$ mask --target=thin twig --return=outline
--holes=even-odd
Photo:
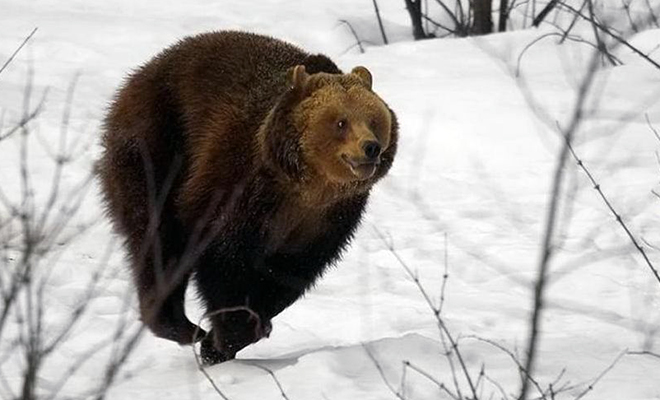
[[[648,356],[656,358],[660,360],[660,354],[651,352],[649,351],[628,351],[627,354],[630,355],[641,355]]]
[[[217,385],[213,379],[208,373],[205,369],[203,364],[199,356],[195,350],[193,345],[193,352],[198,370],[203,374],[206,379],[212,386],[216,392],[221,398],[225,400],[230,400],[221,390]]]
[[[589,392],[593,390],[595,386],[607,373],[613,369],[623,356],[627,354],[627,350],[624,350],[611,362],[609,366],[602,371],[587,387],[586,389],[577,396],[576,396],[574,400],[578,400],[586,396]]]
[[[492,340],[487,339],[476,336],[467,336],[467,337],[483,342],[492,346],[498,349],[506,354],[516,365],[523,379],[529,379],[537,390],[539,394],[541,399],[547,399],[545,392],[541,387],[537,380],[527,371],[518,358],[513,352],[502,345]]]
[[[35,27],[32,31],[23,41],[18,47],[0,68],[0,75],[12,61],[14,58],[27,43],[34,35],[37,31],[39,27]]]
[[[394,256],[415,284],[431,309],[435,317],[441,332],[447,337],[451,345],[451,349],[456,356],[461,367],[461,369],[469,386],[474,399],[478,398],[475,387],[464,359],[458,348],[458,344],[440,316],[440,312],[436,307],[423,286],[419,280],[418,276],[414,273],[394,248],[392,244],[387,241],[385,237],[378,228],[374,226],[376,233]]]
[[[450,347],[447,343],[447,339],[444,334],[441,333],[440,338],[446,358],[450,369],[452,381],[458,397],[462,399],[463,395],[458,381],[458,376],[452,355],[452,351]]]
[[[648,113],[645,113],[645,118],[648,125],[651,130],[659,142],[660,140],[660,134],[655,128],[652,124],[649,117]]]
[[[591,18],[589,20],[592,26],[593,34],[597,44],[598,49],[604,57],[608,59],[613,66],[618,65],[614,60],[612,55],[609,51],[605,43],[598,33],[598,23],[596,19],[596,15],[594,11],[593,4],[592,0],[587,0],[588,10]]]
[[[373,2],[374,7],[378,22],[380,31],[383,39],[384,44],[386,45],[388,44],[388,40],[386,34],[381,17],[378,5],[377,0],[372,0]]]
[[[115,248],[113,239],[107,247],[105,253],[97,270],[92,276],[85,292],[76,303],[78,304],[71,314],[70,317],[63,326],[62,330],[52,341],[43,344],[42,356],[45,356],[54,351],[69,335],[80,320],[94,296],[97,294],[97,287],[101,279],[102,275],[108,264],[111,256]]]
[[[615,218],[617,222],[622,228],[634,246],[643,258],[646,264],[651,271],[658,283],[660,283],[660,274],[651,261],[643,247],[639,243],[619,213],[616,211],[608,198],[601,189],[601,185],[597,182],[593,175],[582,160],[578,156],[575,151],[568,138],[564,138],[571,154],[578,165],[588,178],[594,188],[597,192],[604,203]]]
[[[41,98],[38,104],[31,112],[24,114],[18,124],[13,127],[4,133],[0,133],[0,141],[4,140],[25,128],[27,124],[33,120],[43,111],[47,96],[49,90],[46,88],[43,93]]]
[[[449,269],[448,254],[448,243],[447,234],[445,231],[444,236],[444,270],[442,282],[441,287],[440,301],[439,302],[438,309],[439,313],[441,313],[444,305],[446,288],[447,283],[449,276],[448,267]]]
[[[452,34],[456,35],[460,37],[461,36],[459,31],[455,29],[451,29],[445,26],[424,14],[422,14],[422,18],[427,22],[429,22],[435,26],[437,32],[437,28],[447,31],[447,34]]]
[[[373,363],[378,371],[383,381],[388,388],[398,399],[402,400],[406,400],[392,385],[387,379],[381,365],[380,364],[366,344],[363,344],[362,346],[370,359]]]
[[[482,386],[484,381],[485,373],[485,364],[486,363],[482,362],[479,373],[477,379],[475,383],[475,386],[478,391],[481,386],[482,390],[480,391],[480,395],[484,394],[483,393],[483,388]]]
[[[406,363],[404,360],[402,363],[402,368],[401,381],[400,385],[399,392],[401,395],[401,397],[405,398],[406,381],[407,375],[407,368]]]
[[[624,9],[632,30],[633,32],[637,32],[640,30],[639,29],[636,24],[632,17],[631,12],[630,5],[632,2],[632,0],[629,0],[627,3],[626,0],[621,0],[622,5]]]
[[[444,392],[452,398],[456,400],[460,400],[458,396],[454,393],[443,383],[439,381],[430,374],[419,367],[416,366],[409,361],[405,360],[407,361],[403,361],[404,371],[408,368],[416,372],[430,381],[436,385],[440,390]]]
[[[358,47],[360,51],[360,53],[365,53],[364,47],[362,46],[362,42],[358,36],[352,25],[346,20],[344,19],[340,19],[339,22],[345,24],[349,29],[356,40],[356,44]]]
[[[113,359],[106,368],[104,380],[101,384],[96,397],[96,400],[104,400],[108,390],[114,383],[121,368],[126,362],[131,353],[133,352],[145,330],[145,325],[140,325],[138,329],[129,338],[118,355],[113,352]],[[119,337],[115,337],[115,342]]]
[[[455,34],[462,37],[467,35],[468,28],[462,23],[461,23],[457,17],[448,7],[442,0],[435,0],[438,4],[445,12],[450,18],[455,25],[455,29],[451,30],[442,26],[441,24],[437,22],[432,20],[427,14],[423,14],[422,17],[435,25]],[[460,1],[456,1],[460,5]]]
[[[84,364],[93,359],[93,356],[105,348],[110,346],[113,342],[112,338],[110,338],[97,343],[77,356],[76,360],[67,368],[58,381],[50,391],[47,400],[55,400],[60,392],[68,382]]]
[[[567,28],[564,31],[564,37],[561,39],[559,43],[562,44],[566,39],[570,33],[577,23],[579,17],[577,14],[573,14],[573,17]],[[582,11],[587,4],[588,0],[584,0],[581,5],[579,9],[577,10]]]
[[[655,15],[655,11],[649,0],[645,0],[652,23],[657,27],[660,27],[657,16]]]
[[[557,36],[561,37],[560,43],[564,40],[569,40],[573,42],[584,44],[598,50],[598,46],[578,36],[569,35],[565,33],[551,32],[542,35],[536,38],[528,44],[523,48],[518,56],[516,66],[515,75],[518,77],[520,74],[520,68],[522,59],[525,54],[533,45],[546,38],[551,37]],[[612,55],[612,57],[616,63],[621,64],[621,61],[616,57]]]
[[[487,375],[483,377],[488,381],[494,386],[498,389],[502,397],[501,400],[505,400],[509,399],[509,397],[504,389],[499,382],[498,382],[491,378]]]
[[[288,400],[290,400],[283,388],[279,380],[276,376],[274,372],[270,369],[264,366],[256,364],[254,364],[254,366],[263,370],[267,372],[271,377],[277,386],[283,399]]]
[[[623,45],[642,58],[660,70],[660,64],[659,64],[651,58],[642,52],[637,48],[633,46],[626,40],[621,36],[616,33],[611,29],[604,25],[597,22],[594,18],[590,18],[584,15],[581,11],[576,9],[565,3],[560,3],[562,7],[563,7],[574,13],[579,16],[585,20],[590,22],[601,31],[605,33],[614,39],[618,42]]]
[[[51,183],[50,193],[48,199],[43,207],[44,211],[37,222],[36,230],[42,233],[49,217],[61,193],[60,187],[63,171],[68,161],[68,158],[65,152],[70,121],[71,111],[73,104],[73,98],[78,80],[80,75],[76,74],[71,82],[67,91],[67,95],[63,112],[60,130],[58,151],[54,158],[55,166]]]

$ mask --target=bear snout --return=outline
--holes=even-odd
[[[381,153],[381,146],[377,141],[369,140],[362,144],[362,148],[367,161],[373,163],[377,162]]]

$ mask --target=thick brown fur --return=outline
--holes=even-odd
[[[98,168],[109,217],[126,242],[144,321],[155,334],[184,344],[195,341],[194,332],[203,332],[185,317],[183,301],[188,279],[193,276],[214,327],[201,344],[203,360],[211,364],[233,358],[238,350],[270,334],[270,320],[304,293],[331,263],[336,262],[359,224],[371,186],[389,171],[397,148],[397,122],[394,114],[372,90],[372,75],[362,66],[345,75],[324,55],[311,55],[294,46],[269,37],[239,32],[215,32],[188,38],[167,49],[132,74],[119,91],[105,119],[102,156]]]

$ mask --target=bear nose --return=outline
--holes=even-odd
[[[366,157],[369,161],[375,161],[380,154],[381,150],[381,147],[379,143],[375,141],[367,141],[362,146],[364,153]]]

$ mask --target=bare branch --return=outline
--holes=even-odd
[[[43,111],[46,99],[48,92],[48,87],[42,94],[42,96],[37,106],[33,110],[26,114],[24,114],[18,124],[13,127],[4,133],[0,133],[0,141],[4,140],[25,128],[27,124],[33,120]]]
[[[106,339],[92,346],[77,357],[77,358],[66,370],[61,376],[59,380],[55,383],[52,389],[50,389],[50,394],[47,398],[47,400],[55,400],[60,392],[65,386],[70,379],[72,377],[76,374],[78,370],[84,366],[89,361],[93,358],[93,356],[103,349],[110,346],[113,342],[111,339]]]
[[[339,22],[345,24],[349,29],[356,40],[356,44],[358,47],[360,51],[360,53],[365,53],[364,47],[362,46],[362,42],[358,36],[356,32],[352,26],[348,21],[344,19],[340,19]]]
[[[655,11],[649,0],[645,0],[646,5],[648,9],[648,12],[650,16],[652,24],[656,27],[660,27],[657,16],[656,17]]]
[[[613,369],[627,352],[627,350],[624,350],[611,362],[609,366],[602,371],[588,386],[588,387],[577,396],[576,395],[575,400],[579,400],[585,396],[591,391],[592,391],[595,386],[607,373]]]
[[[540,396],[540,398],[546,400],[547,398],[545,391],[541,387],[537,380],[529,373],[522,364],[518,357],[513,352],[502,345],[492,340],[487,339],[476,336],[467,336],[468,338],[472,338],[474,339],[490,345],[498,349],[508,355],[511,360],[515,363],[522,378],[530,380],[538,392]]]
[[[651,352],[649,351],[628,351],[627,354],[630,355],[637,355],[648,356],[656,358],[659,360],[660,360],[660,354]]]
[[[290,400],[283,388],[279,380],[271,369],[261,365],[255,364],[256,367],[261,369],[267,372],[271,377],[277,386],[283,399],[288,400]]]
[[[398,399],[402,400],[406,400],[393,386],[387,379],[382,368],[382,367],[369,348],[365,343],[362,346],[370,359],[373,363],[378,371],[383,381],[388,388]]]
[[[213,379],[208,373],[205,369],[203,364],[201,361],[200,357],[195,350],[193,345],[192,347],[195,359],[198,370],[203,374],[206,379],[212,386],[215,391],[221,398],[225,400],[229,400],[229,398],[222,392]]]
[[[589,22],[591,23],[592,28],[594,37],[596,41],[598,50],[600,51],[602,55],[608,59],[612,65],[617,65],[617,64],[612,55],[608,50],[605,43],[599,34],[597,18],[594,11],[593,6],[593,0],[586,0],[590,16]]]
[[[436,27],[436,28],[441,29],[447,32],[447,34],[453,34],[459,36],[461,36],[460,31],[456,29],[452,29],[445,26],[424,14],[422,14],[422,18],[427,22],[429,22]]]
[[[645,250],[639,243],[619,213],[614,208],[607,196],[603,192],[600,185],[596,180],[583,161],[579,158],[570,142],[570,140],[564,135],[568,149],[578,165],[585,174],[611,213],[615,218],[617,222],[622,228],[636,249],[642,257],[656,279],[660,284],[660,275],[658,271],[650,260]]]
[[[575,108],[568,127],[563,136],[565,140],[557,156],[547,212],[544,225],[544,233],[542,238],[540,259],[537,269],[537,276],[534,291],[533,309],[530,324],[530,333],[526,353],[527,357],[524,368],[527,373],[527,377],[523,379],[519,400],[526,400],[530,381],[529,376],[533,374],[536,354],[538,345],[541,317],[545,307],[544,298],[549,267],[553,254],[557,214],[561,197],[564,169],[569,153],[569,147],[574,135],[582,121],[584,103],[596,75],[597,65],[597,54],[593,54],[586,75],[578,90]]]
[[[452,398],[456,400],[460,400],[457,394],[453,393],[450,389],[446,387],[446,385],[439,381],[427,372],[411,363],[412,362],[405,360],[407,361],[403,361],[404,371],[408,368],[416,372],[430,381],[436,385],[440,390],[444,392]]]
[[[650,129],[658,140],[659,142],[660,140],[660,135],[653,125],[652,124],[649,118],[648,113],[645,114],[645,119]]]
[[[439,23],[432,20],[428,15],[424,14],[423,18],[431,22],[436,26],[455,34],[460,37],[467,36],[468,28],[464,23],[460,21],[454,12],[452,12],[442,0],[435,0],[438,4],[445,12],[450,18],[454,24],[455,28],[452,30],[443,26]],[[460,6],[461,2],[457,0],[457,4]]]
[[[100,386],[95,400],[104,400],[108,390],[114,383],[121,368],[126,362],[128,358],[135,348],[145,330],[145,326],[141,324],[137,330],[129,337],[122,349],[118,352],[113,352],[113,358],[106,368],[104,380]],[[119,340],[119,337],[115,337],[115,341]]]
[[[586,16],[579,10],[569,5],[564,2],[560,3],[560,5],[565,8],[569,10],[583,19],[592,23],[594,27],[598,28],[598,29],[614,39],[625,47],[626,47],[639,56],[654,66],[660,69],[660,65],[655,61],[642,52],[634,46],[633,46],[626,40],[621,36],[608,27],[598,22],[595,18]]]
[[[65,151],[66,151],[67,138],[69,127],[71,111],[75,90],[79,75],[78,73],[71,82],[67,91],[67,96],[61,122],[59,138],[59,148],[54,160],[55,166],[51,183],[50,193],[48,199],[43,207],[44,210],[41,217],[37,223],[36,229],[39,233],[43,230],[51,211],[54,207],[56,202],[61,194],[60,186],[63,170],[68,161]]]
[[[93,298],[97,293],[97,288],[106,266],[112,253],[114,250],[114,240],[112,240],[106,251],[101,263],[101,265],[93,275],[91,279],[87,284],[86,290],[82,297],[78,299],[76,308],[74,309],[66,323],[62,325],[63,327],[62,331],[52,340],[48,343],[44,343],[41,351],[43,358],[52,352],[67,338],[82,316]]]
[[[446,231],[444,237],[444,270],[442,282],[441,286],[441,290],[440,299],[438,307],[438,312],[441,313],[444,305],[446,288],[447,283],[449,276],[448,267],[449,269],[448,254],[448,241]]]
[[[633,19],[631,13],[630,5],[632,2],[632,0],[621,0],[622,5],[624,9],[629,22],[632,30],[634,32],[638,32],[639,30],[638,26],[637,25]]]
[[[570,35],[566,32],[562,33],[554,32],[549,32],[551,33],[544,34],[536,38],[531,42],[525,46],[518,56],[517,61],[515,73],[516,77],[520,75],[520,68],[522,59],[526,52],[535,44],[544,39],[549,37],[553,37],[557,36],[561,38],[560,42],[564,40],[568,40],[574,42],[584,44],[593,48],[599,50],[598,46],[578,36]],[[612,58],[616,64],[621,64],[621,61],[613,55],[609,54]]]
[[[377,0],[372,0],[377,18],[377,19],[379,26],[380,31],[383,39],[384,44],[388,45],[388,41],[382,21],[378,5]]]
[[[394,248],[392,244],[387,241],[385,237],[375,225],[374,228],[377,234],[385,244],[390,252],[404,269],[415,284],[426,301],[433,313],[441,333],[444,334],[451,345],[451,350],[456,356],[461,367],[464,376],[469,386],[474,399],[478,399],[475,387],[466,364],[460,352],[456,341],[440,316],[440,311],[436,307],[423,286],[419,280],[418,276],[414,273]]]
[[[558,0],[551,0],[534,19],[532,23],[532,26],[537,27],[541,24],[548,14],[554,9],[558,2]]]
[[[23,41],[7,60],[5,62],[0,69],[0,74],[4,71],[14,58],[27,43],[34,35],[37,31],[38,29],[36,26],[32,31]]]

